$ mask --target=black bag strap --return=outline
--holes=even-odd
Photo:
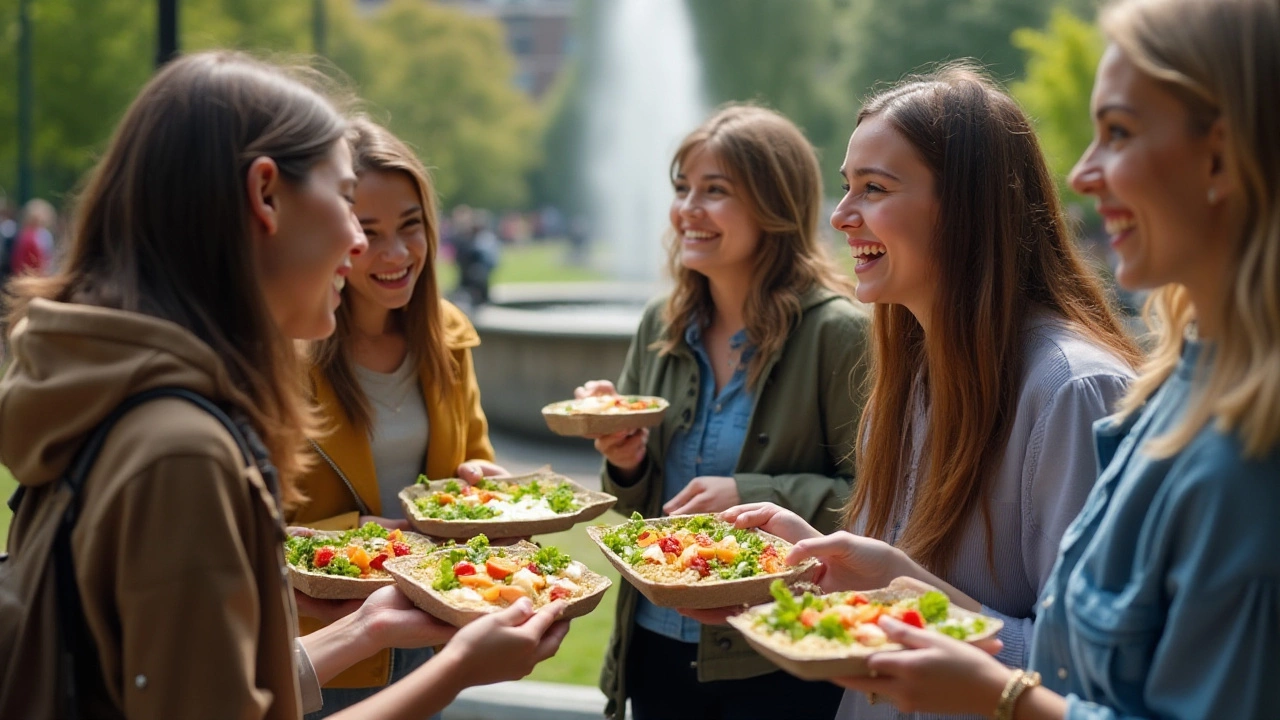
[[[62,682],[63,717],[76,720],[80,717],[79,682],[77,676],[77,651],[82,653],[90,646],[87,642],[88,632],[76,582],[70,537],[79,513],[78,500],[87,478],[111,430],[122,417],[140,405],[155,399],[168,397],[183,399],[195,405],[217,419],[235,440],[247,465],[256,464],[278,502],[279,494],[276,472],[261,441],[251,427],[233,420],[224,410],[205,397],[186,388],[174,387],[158,387],[135,394],[125,399],[98,425],[79,451],[63,478],[73,497],[62,519],[53,547],[60,632],[59,672]],[[16,496],[10,503],[14,506],[21,498]]]

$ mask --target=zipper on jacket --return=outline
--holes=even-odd
[[[332,459],[324,452],[316,441],[312,439],[308,441],[315,451],[331,468],[347,488],[358,505],[358,510],[363,517],[372,514],[367,506],[358,494],[349,480]]]

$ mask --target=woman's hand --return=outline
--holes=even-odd
[[[902,712],[992,715],[1012,671],[987,654],[999,652],[999,640],[990,641],[980,648],[938,633],[916,628],[884,616],[878,623],[892,642],[900,643],[909,649],[898,652],[872,654],[867,663],[872,677],[835,678],[832,682],[852,690],[874,694],[891,702]]]
[[[663,506],[662,510],[667,515],[680,515],[702,513],[717,513],[738,504],[741,500],[734,477],[714,476],[700,476],[694,478],[674,497]]]
[[[403,519],[394,519],[381,516],[365,515],[361,515],[358,520],[358,527],[362,527],[365,523],[372,522],[378,524],[389,531],[398,529],[402,531],[409,531],[411,528],[407,520]]]
[[[478,459],[463,462],[456,470],[456,477],[472,485],[476,484],[485,478],[510,476],[510,474],[506,469],[492,462]]]
[[[359,606],[353,619],[360,624],[362,632],[381,648],[417,648],[443,644],[455,635],[458,629],[417,608],[409,599],[394,586],[379,588]]]
[[[569,628],[569,621],[556,621],[566,605],[563,601],[554,601],[535,613],[528,599],[522,598],[504,610],[487,615],[470,623],[459,631],[440,654],[438,659],[458,666],[459,676],[470,686],[520,679],[529,674],[535,665],[555,654]]]
[[[742,529],[758,528],[794,544],[806,539],[823,537],[821,533],[815,529],[796,513],[773,503],[763,502],[733,506],[720,514],[720,519]]]
[[[902,552],[884,542],[842,531],[828,535],[801,540],[795,544],[785,560],[789,564],[797,564],[808,558],[817,559],[823,565],[815,580],[825,591],[874,589],[888,585],[891,580],[901,575],[915,575],[909,570],[915,566]]]
[[[575,399],[580,399],[588,397],[601,395],[605,396],[618,394],[615,387],[611,381],[607,380],[593,380],[585,383],[581,386],[575,389],[574,394]]]

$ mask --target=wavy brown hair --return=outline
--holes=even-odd
[[[1032,308],[1047,309],[1133,365],[1141,354],[1124,332],[1095,273],[1085,265],[1068,229],[1053,181],[1027,117],[1010,97],[969,66],[958,63],[903,83],[868,100],[857,121],[881,117],[913,147],[934,176],[939,212],[931,251],[939,279],[929,334],[903,305],[878,304],[874,312],[871,363],[873,381],[858,435],[866,441],[857,458],[857,485],[846,514],[849,521],[865,513],[867,534],[885,539],[902,496],[906,460],[910,454],[912,389],[925,393],[928,426],[914,505],[898,546],[933,572],[945,568],[973,511],[982,511],[990,559],[991,519],[986,494],[991,474],[1005,447],[1015,412],[1024,360],[1024,327]]]
[[[1160,2],[1129,2],[1113,3],[1102,11],[1101,23],[1106,36],[1136,65],[1184,103],[1192,120],[1188,132],[1204,134],[1218,120],[1227,127],[1229,168],[1235,171],[1235,191],[1225,201],[1238,204],[1245,222],[1226,246],[1213,250],[1231,254],[1234,272],[1227,294],[1216,307],[1195,307],[1181,285],[1167,285],[1150,294],[1144,314],[1158,336],[1152,357],[1120,405],[1123,412],[1137,412],[1180,362],[1184,331],[1198,316],[1217,315],[1223,331],[1216,340],[1212,366],[1205,369],[1204,383],[1191,402],[1184,420],[1170,432],[1149,442],[1145,450],[1165,458],[1181,450],[1211,419],[1222,432],[1237,432],[1249,457],[1261,457],[1280,443],[1280,241],[1280,143],[1276,139],[1280,110],[1275,91],[1280,84],[1280,6],[1273,0],[1164,0]]]
[[[445,343],[441,300],[435,269],[439,240],[438,212],[435,191],[425,167],[408,146],[383,127],[363,117],[351,118],[347,139],[351,146],[357,178],[372,173],[400,173],[407,177],[415,187],[422,208],[427,242],[426,259],[406,307],[394,311],[399,317],[410,355],[414,359],[420,375],[425,371],[433,386],[424,389],[438,397],[444,397],[452,388],[459,370]],[[352,425],[368,433],[373,431],[372,411],[369,401],[356,380],[350,359],[351,309],[350,296],[355,290],[348,284],[342,292],[346,298],[337,311],[337,328],[334,334],[313,345],[313,361],[333,386],[337,398]]]
[[[62,270],[52,277],[16,279],[11,287],[10,323],[24,316],[34,297],[122,310],[173,321],[206,342],[223,361],[233,384],[249,398],[248,411],[281,474],[284,501],[292,505],[300,499],[291,481],[305,468],[304,439],[313,423],[299,374],[299,357],[274,322],[259,283],[252,246],[247,174],[251,163],[262,156],[273,159],[286,183],[306,184],[311,171],[343,137],[347,122],[317,88],[319,76],[299,68],[285,69],[233,52],[209,52],[185,56],[167,65],[145,87],[126,112],[103,157],[86,180],[73,221],[69,253]]]
[[[801,297],[810,287],[822,286],[852,298],[853,284],[831,259],[817,232],[822,200],[822,183],[819,162],[812,146],[793,122],[776,112],[756,105],[734,104],[724,106],[683,140],[671,162],[671,177],[676,179],[687,159],[696,152],[711,151],[742,196],[762,233],[752,267],[752,287],[757,290],[748,295],[744,315],[748,341],[758,349],[748,364],[748,387],[757,387],[767,361],[782,348],[791,330],[802,316]],[[653,346],[665,354],[683,342],[689,324],[710,322],[714,307],[707,277],[682,265],[680,245],[673,231],[668,231],[668,266],[676,285],[665,306],[666,336]]]

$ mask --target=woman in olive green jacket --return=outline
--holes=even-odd
[[[777,113],[749,105],[724,108],[686,138],[672,161],[673,198],[669,262],[677,287],[647,308],[627,358],[617,392],[663,396],[671,403],[664,423],[653,431],[624,432],[597,438],[596,447],[606,458],[602,485],[619,498],[618,511],[652,516],[721,511],[738,503],[767,499],[792,509],[817,526],[835,529],[851,488],[866,314],[850,297],[853,287],[824,253],[817,231],[822,193],[817,157],[797,127]],[[781,672],[749,648],[735,630],[705,626],[644,601],[630,585],[621,585],[615,627],[601,677],[610,716],[621,717],[629,697],[635,718],[717,717],[744,718],[796,713],[795,705],[778,701],[804,694],[806,712],[824,720],[833,716],[840,695],[824,683],[805,683]],[[613,393],[613,383],[594,380],[578,390],[579,395]]]

